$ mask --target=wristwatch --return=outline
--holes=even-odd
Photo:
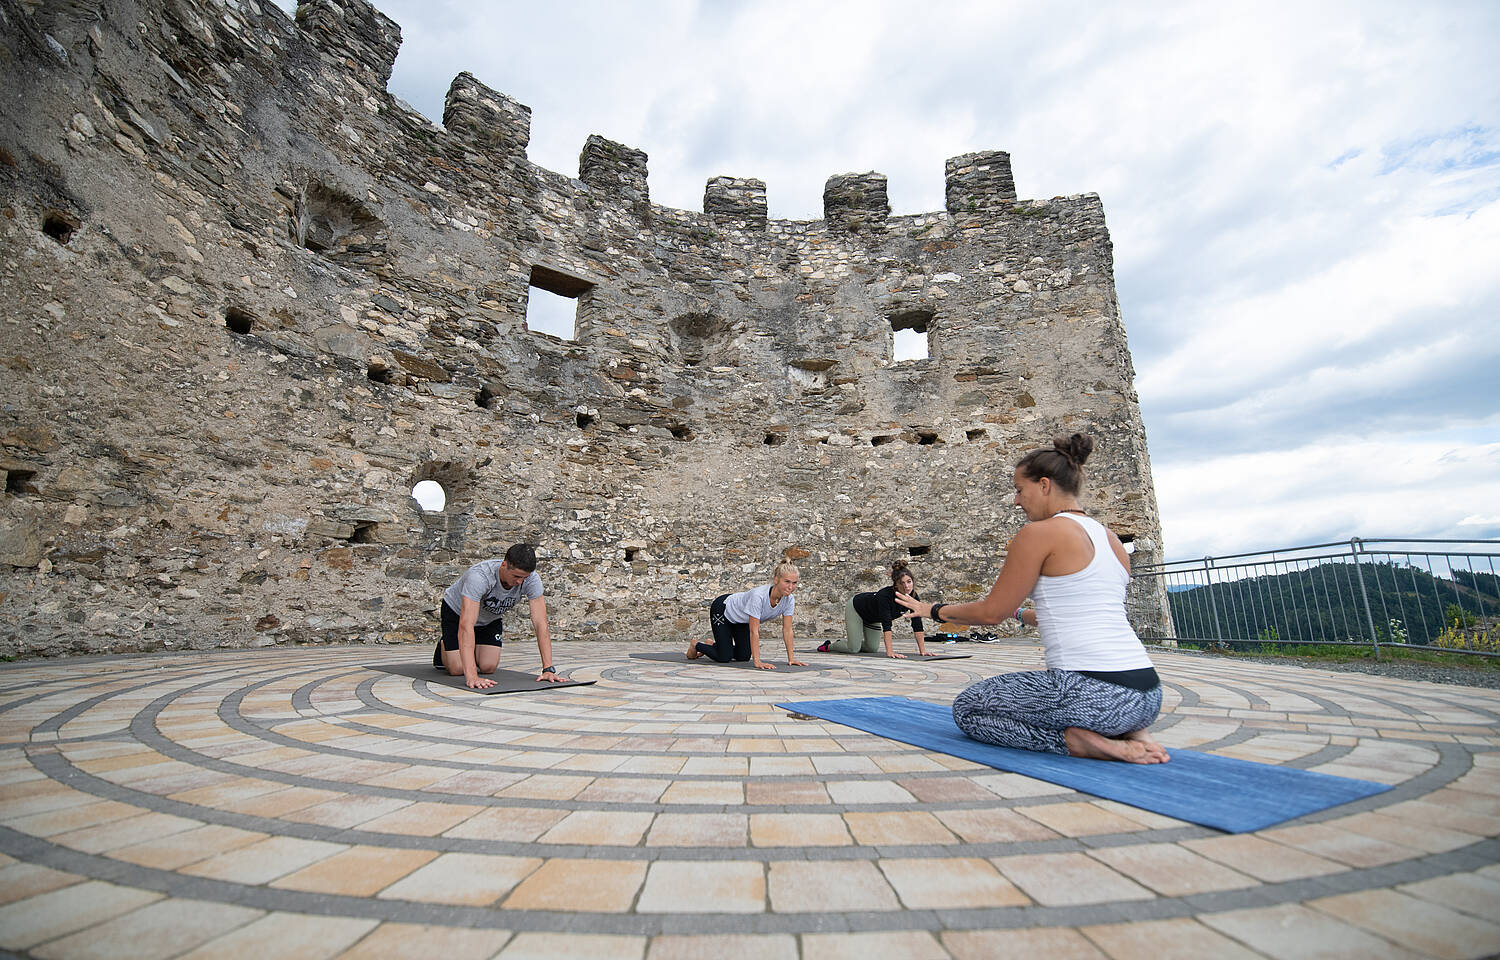
[[[542,673],[555,673],[557,669],[553,666],[544,666],[541,670]]]

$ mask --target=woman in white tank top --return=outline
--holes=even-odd
[[[1085,434],[1054,440],[1053,449],[1032,451],[1021,460],[1014,473],[1015,502],[1029,519],[1011,542],[1002,569],[989,595],[979,601],[960,604],[927,604],[899,594],[897,600],[918,616],[965,625],[995,624],[1011,616],[1041,629],[1047,670],[993,676],[966,689],[954,700],[954,721],[970,737],[1005,746],[1093,758],[1145,763],[1167,762],[1168,754],[1145,729],[1160,715],[1161,689],[1153,665],[1126,618],[1124,603],[1129,577],[1128,557],[1120,540],[1078,506],[1084,463],[1092,451],[1094,441]],[[1027,595],[1033,599],[1034,610],[1020,609]]]

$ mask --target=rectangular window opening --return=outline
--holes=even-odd
[[[593,283],[540,265],[532,266],[526,306],[526,326],[528,330],[571,341],[577,339],[579,310],[582,297],[593,289]]]
[[[929,355],[928,342],[928,334],[924,331],[908,330],[893,331],[893,360],[898,363],[910,361],[927,359]]]

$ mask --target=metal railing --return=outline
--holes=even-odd
[[[1248,644],[1344,644],[1373,646],[1378,657],[1381,645],[1399,645],[1500,656],[1500,540],[1354,539],[1345,541],[1134,567],[1128,603],[1132,622],[1143,639],[1172,637],[1184,642],[1223,646]],[[1163,596],[1168,615],[1162,616]]]

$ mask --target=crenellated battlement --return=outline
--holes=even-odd
[[[651,203],[647,152],[594,134],[581,147],[576,177],[529,161],[531,109],[465,71],[452,80],[439,127],[386,92],[401,28],[363,0],[308,0],[292,19],[273,6],[206,0],[143,0],[100,8],[0,0],[0,84],[21,109],[0,114],[0,287],[13,322],[0,327],[10,393],[0,415],[0,603],[0,653],[427,637],[434,596],[468,563],[520,538],[540,543],[557,631],[568,636],[677,638],[696,627],[708,598],[760,581],[779,556],[803,564],[798,634],[840,630],[848,591],[876,587],[890,561],[910,559],[925,589],[955,600],[981,595],[994,575],[994,544],[1016,526],[1005,485],[1011,462],[1055,433],[1083,430],[1097,437],[1090,505],[1148,561],[1159,555],[1160,532],[1102,204],[1094,194],[1018,202],[1008,154],[991,150],[947,159],[944,210],[893,216],[882,173],[830,175],[820,221],[770,220],[765,181],[732,175],[708,178],[700,212]],[[546,293],[572,308],[571,338],[536,330],[530,309]],[[441,513],[418,509],[411,488],[430,478],[449,493]],[[897,336],[925,344],[926,357],[897,355]],[[641,576],[663,602],[640,604]]]

